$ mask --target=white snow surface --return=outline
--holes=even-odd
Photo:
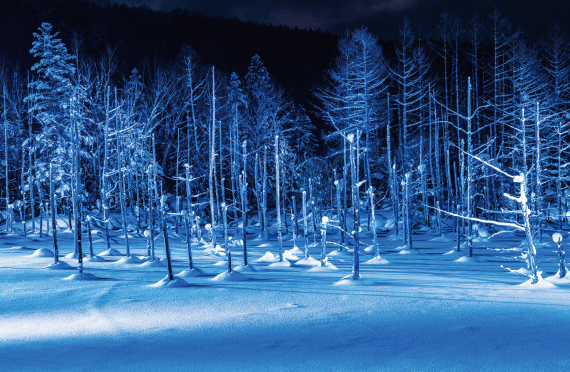
[[[54,257],[54,253],[50,250],[45,248],[39,248],[41,249],[37,249],[32,255],[34,257]]]
[[[154,261],[161,266],[112,264],[122,257],[107,256],[105,262],[84,262],[84,272],[100,280],[61,280],[67,277],[79,279],[76,270],[47,270],[54,257],[31,257],[33,251],[41,248],[52,249],[52,235],[24,237],[19,232],[0,235],[0,371],[238,371],[525,371],[546,371],[567,369],[570,363],[566,346],[570,329],[570,284],[551,282],[558,269],[558,255],[552,247],[538,246],[537,264],[545,278],[536,285],[528,284],[528,276],[514,275],[503,267],[526,267],[518,247],[525,236],[518,232],[495,234],[484,246],[475,246],[473,252],[479,261],[473,264],[459,264],[453,261],[467,253],[443,255],[455,246],[455,236],[449,228],[445,236],[450,242],[434,241],[438,232],[429,231],[413,236],[413,244],[421,254],[398,254],[395,248],[402,245],[401,239],[391,240],[392,232],[379,233],[378,240],[388,265],[365,265],[374,255],[360,255],[362,280],[351,280],[353,257],[338,257],[333,261],[338,270],[312,272],[297,264],[283,269],[266,269],[272,261],[256,263],[259,270],[246,272],[247,281],[210,280],[223,269],[214,266],[220,256],[206,254],[201,246],[193,251],[194,264],[204,270],[203,276],[176,277],[173,282],[163,280],[167,274],[166,261]],[[174,237],[170,241],[173,272],[179,273],[188,268],[187,243]],[[66,226],[58,234],[60,261],[77,268],[77,260],[63,257],[73,251],[73,235]],[[265,248],[247,244],[250,262],[270,251],[272,256],[277,255],[277,243]],[[130,240],[132,254],[146,256],[146,239],[134,235]],[[120,231],[111,231],[114,249],[125,253]],[[243,249],[235,247],[232,251],[232,264],[243,264]],[[94,242],[94,253],[106,251],[106,242]],[[162,238],[156,242],[156,255],[165,256]],[[321,245],[310,246],[310,255],[320,257]],[[373,237],[363,234],[361,246],[371,245]],[[377,216],[387,222],[390,211],[380,211]],[[337,237],[330,228],[328,242],[337,243]],[[284,249],[292,249],[293,241],[283,241]],[[179,288],[152,288],[152,284]],[[552,225],[547,233],[555,232]]]
[[[211,281],[224,282],[222,281],[229,282],[233,282],[246,281],[249,279],[248,278],[239,272],[235,271],[230,272],[232,273],[226,271],[219,274],[210,280],[213,280]]]

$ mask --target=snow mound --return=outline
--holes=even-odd
[[[106,260],[102,257],[96,256],[92,256],[94,257],[87,257],[82,260],[85,262],[106,262]]]
[[[262,248],[268,247],[272,247],[275,246],[271,243],[264,243],[257,245],[257,247]]]
[[[286,250],[283,255],[283,258],[286,258],[287,260],[294,261],[298,261],[299,259],[299,257],[291,253],[289,252],[291,251]]]
[[[70,276],[63,279],[64,280],[84,281],[93,280],[97,280],[101,279],[92,274],[88,273],[77,273],[70,275]]]
[[[363,263],[363,264],[374,265],[381,265],[388,264],[389,262],[389,261],[381,257],[375,257],[371,259]]]
[[[115,262],[117,264],[141,264],[143,261],[138,258],[139,257],[133,256],[129,256],[131,257],[126,257],[122,258]]]
[[[263,256],[256,260],[254,261],[257,262],[274,262],[278,260],[279,259],[270,252],[266,252]]]
[[[557,288],[557,286],[551,282],[547,280],[542,278],[540,271],[538,274],[538,282],[534,284],[532,284],[532,279],[530,279],[523,283],[516,286],[526,289],[552,289]]]
[[[228,261],[224,260],[217,262],[214,264],[212,265],[215,266],[226,266],[228,265]]]
[[[343,250],[337,249],[338,250],[334,250],[327,254],[328,257],[352,257],[352,255],[348,250],[344,249]]]
[[[349,275],[344,277],[340,280],[334,283],[334,285],[341,286],[367,286],[372,285],[372,281],[365,279],[364,280],[360,274],[358,280],[353,279],[353,275],[351,274]]]
[[[43,248],[39,249],[38,249],[30,256],[35,257],[54,257],[54,253],[50,250]]]
[[[558,270],[556,274],[552,276],[546,278],[544,279],[548,281],[557,284],[570,284],[570,273],[566,267],[566,275],[562,278],[560,278],[560,270]]]
[[[78,253],[72,252],[65,255],[65,258],[70,259],[78,259],[79,256]]]
[[[258,271],[258,268],[254,267],[256,266],[250,265],[248,264],[247,266],[243,265],[240,265],[234,268],[233,271],[242,272],[253,272]]]
[[[297,266],[311,266],[311,267],[316,265],[319,264],[320,261],[317,260],[309,256],[308,258],[299,260],[294,264]]]
[[[193,269],[187,269],[183,271],[176,275],[174,276],[185,278],[183,277],[189,278],[187,277],[192,277],[207,276],[207,274],[202,270],[198,268],[194,267]]]
[[[291,265],[291,264],[288,260],[284,258],[283,261],[274,262],[267,267],[276,268],[281,268],[290,267]]]
[[[399,252],[399,254],[416,255],[421,253],[417,248],[413,248],[411,249],[404,249]]]
[[[458,250],[455,249],[451,250],[443,254],[443,255],[447,255],[458,254],[463,253],[460,251],[456,251]]]
[[[472,256],[474,257],[465,256],[463,256],[456,260],[454,260],[454,262],[463,263],[475,263],[482,262],[482,260],[478,257]]]
[[[371,245],[364,248],[364,251],[367,253],[374,253],[375,251],[374,245]]]
[[[319,262],[319,263],[308,270],[310,272],[322,272],[338,270],[338,268],[327,260],[326,259],[323,266],[323,262]]]
[[[302,255],[305,253],[302,250],[297,247],[295,247],[289,250],[284,251],[287,252],[288,252],[292,254],[293,255]]]
[[[74,269],[74,267],[72,267],[68,264],[66,262],[60,261],[57,263],[53,263],[45,267],[45,269],[52,270],[63,270]]]
[[[114,249],[111,248],[111,249],[105,251],[97,255],[102,257],[109,256],[122,256],[122,255],[118,250]]]
[[[137,266],[140,267],[164,267],[164,264],[158,260],[154,260],[156,261],[147,261]]]
[[[174,277],[174,279],[170,280],[168,274],[167,276],[158,282],[154,284],[150,285],[150,287],[157,288],[175,288],[188,287],[191,285],[188,283],[184,280],[178,277]]]
[[[224,272],[211,279],[211,281],[227,281],[231,282],[240,281],[245,281],[249,280],[248,278],[239,272],[235,271],[229,272]]]

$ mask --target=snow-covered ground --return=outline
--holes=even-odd
[[[367,247],[373,242],[370,234],[364,226],[361,263],[362,286],[334,285],[343,277],[351,273],[353,258],[350,253],[333,253],[328,260],[329,268],[294,265],[294,258],[305,258],[296,251],[287,254],[293,265],[274,265],[266,251],[279,258],[276,237],[272,235],[270,244],[263,244],[252,227],[251,239],[248,243],[249,261],[258,270],[240,270],[246,280],[211,280],[226,269],[222,253],[201,244],[193,244],[195,265],[209,275],[183,278],[190,286],[177,288],[151,287],[167,275],[166,266],[114,263],[122,257],[105,256],[105,262],[85,262],[85,271],[100,279],[90,281],[62,280],[76,271],[44,269],[54,258],[33,256],[35,249],[46,248],[52,250],[51,236],[30,235],[26,239],[18,233],[0,236],[0,371],[445,371],[543,371],[570,369],[568,346],[570,339],[570,285],[563,281],[551,286],[519,286],[529,278],[513,271],[526,267],[518,250],[524,237],[519,233],[490,234],[475,243],[475,259],[460,259],[466,252],[445,254],[455,249],[455,236],[450,230],[442,240],[430,229],[417,229],[413,239],[419,254],[400,254],[397,249],[403,242],[391,238],[392,232],[379,233],[381,260],[365,264],[375,256]],[[538,247],[538,265],[545,279],[558,271],[556,248],[549,236],[545,235],[546,244]],[[173,234],[170,239],[175,274],[188,268],[186,243]],[[71,231],[60,231],[60,259],[75,268],[78,261],[64,257],[74,249]],[[146,239],[132,235],[131,250],[138,256],[146,256]],[[243,264],[243,248],[239,241],[231,247],[234,266]],[[113,248],[126,253],[120,231],[113,231]],[[107,249],[99,234],[94,237],[96,254]],[[320,261],[321,244],[317,238],[317,245],[309,247],[311,255]],[[163,237],[156,239],[157,256],[164,257]],[[378,213],[379,226],[386,223],[387,210]],[[338,240],[336,233],[330,230],[326,237],[332,244]],[[294,248],[289,234],[284,241],[284,249]],[[303,238],[297,238],[298,247],[304,251]],[[84,251],[88,253],[87,234],[84,234]],[[330,244],[327,253],[338,248]]]

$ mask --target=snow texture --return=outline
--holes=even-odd
[[[497,235],[484,247],[474,248],[475,257],[482,259],[474,265],[458,264],[452,260],[466,256],[466,252],[445,256],[451,246],[433,240],[437,232],[414,236],[414,244],[423,255],[400,255],[395,249],[401,242],[378,236],[388,265],[380,266],[364,264],[375,259],[370,256],[361,256],[361,280],[352,280],[352,257],[334,257],[334,266],[339,270],[315,271],[307,269],[321,262],[315,259],[301,260],[284,271],[269,267],[270,262],[260,262],[257,267],[269,269],[243,271],[248,280],[234,281],[242,269],[235,267],[230,276],[225,270],[216,280],[203,272],[220,272],[219,257],[194,250],[194,264],[200,267],[199,275],[188,273],[187,243],[177,239],[171,241],[173,270],[179,274],[172,283],[166,278],[166,261],[145,262],[141,265],[112,265],[108,262],[84,262],[86,275],[74,272],[77,260],[62,258],[58,269],[45,269],[54,259],[31,257],[33,251],[45,247],[49,237],[42,242],[34,242],[21,236],[2,237],[7,244],[0,244],[0,340],[2,346],[1,371],[27,371],[45,370],[70,371],[98,369],[107,371],[142,370],[163,372],[195,370],[216,371],[231,369],[250,371],[357,371],[527,370],[530,364],[537,371],[546,371],[567,362],[565,343],[543,340],[565,340],[569,331],[570,303],[568,278],[557,282],[558,254],[552,247],[539,247],[538,265],[549,277],[532,286],[521,273],[507,271],[504,267],[526,267],[519,245],[524,236],[519,232]],[[58,234],[61,256],[73,252],[73,233]],[[132,253],[139,257],[146,254],[146,239],[136,236],[130,241]],[[266,249],[248,245],[249,257],[263,257]],[[232,255],[232,262],[243,263],[243,253],[237,250]],[[321,245],[310,247],[310,255],[320,257]],[[161,256],[165,250],[161,240],[156,239],[156,250]],[[104,240],[93,247],[98,253],[106,248]],[[523,324],[535,324],[532,338]],[[293,241],[286,241],[283,248],[293,249]],[[370,245],[372,237],[364,236],[364,246]],[[455,234],[445,235],[455,245]],[[181,287],[176,290],[157,290],[171,287]]]
[[[41,249],[37,249],[32,255],[34,257],[54,257],[54,253],[50,250],[43,248],[39,248]]]

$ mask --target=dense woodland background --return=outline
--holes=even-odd
[[[443,13],[437,26],[438,38],[422,39],[408,19],[402,20],[397,41],[381,42],[364,28],[348,31],[341,37],[319,32],[212,18],[179,10],[163,14],[149,9],[78,1],[53,0],[5,3],[0,21],[3,98],[3,157],[6,209],[20,209],[21,217],[36,215],[48,205],[49,163],[54,169],[59,208],[69,208],[70,199],[89,209],[151,210],[166,195],[173,211],[195,203],[197,213],[219,220],[223,201],[232,205],[234,221],[245,210],[260,212],[280,202],[287,213],[306,190],[316,213],[352,208],[355,216],[361,203],[369,208],[372,193],[378,205],[391,205],[396,221],[403,220],[404,238],[411,249],[411,231],[416,222],[441,229],[440,209],[467,217],[469,232],[474,218],[498,221],[518,221],[539,238],[545,222],[566,214],[569,79],[570,57],[567,38],[560,27],[553,25],[544,41],[528,43],[523,34],[498,13],[464,20]],[[528,196],[529,213],[518,205]]]

